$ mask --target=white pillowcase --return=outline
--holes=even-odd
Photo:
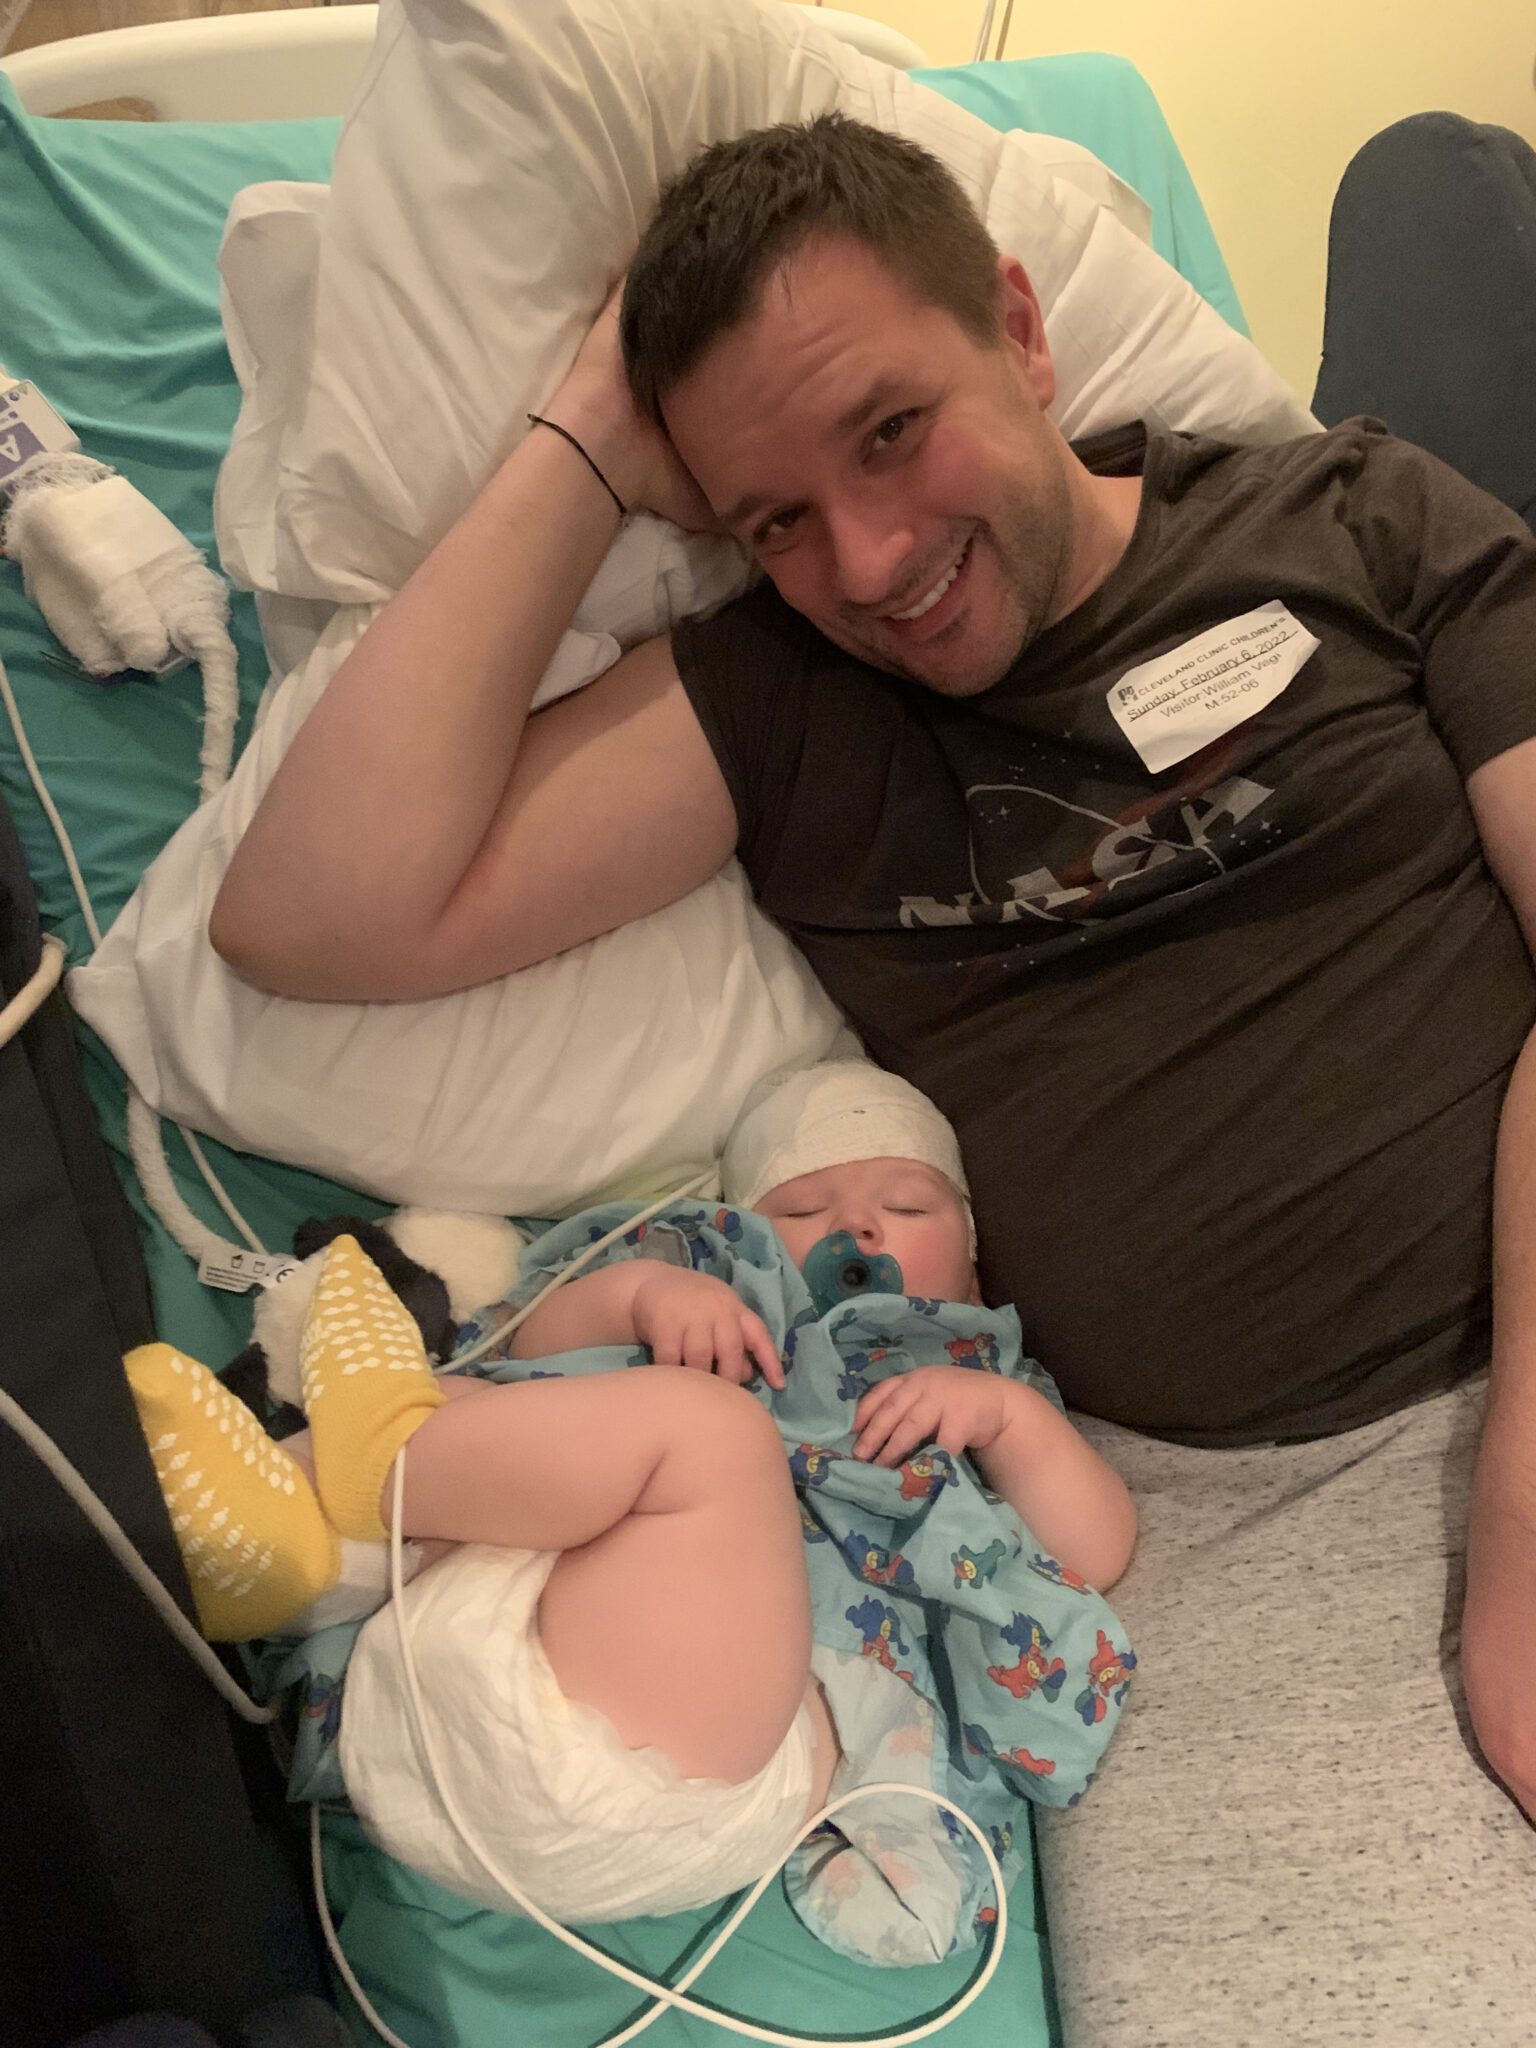
[[[285,542],[281,568],[276,508],[283,497],[281,449],[292,422],[302,416],[312,365],[315,282],[331,188],[313,183],[275,181],[244,188],[233,201],[220,249],[221,305],[231,358],[243,394],[239,421],[216,485],[215,514],[222,565],[235,580],[256,592],[258,613],[275,675],[285,675],[307,658],[336,604],[314,575],[294,575]],[[740,593],[746,566],[734,543],[690,535],[654,518],[636,518],[622,528],[563,638],[534,700],[541,705],[595,678],[627,648],[670,629],[677,620]]]
[[[809,1065],[852,1041],[798,953],[754,907],[736,864],[670,908],[501,981],[435,1001],[393,1005],[300,1003],[263,994],[232,975],[207,944],[207,920],[230,855],[299,724],[367,623],[363,607],[337,613],[306,666],[275,689],[229,786],[178,830],[90,961],[70,976],[70,997],[152,1106],[226,1142],[314,1169],[395,1203],[541,1217],[670,1185],[716,1160],[739,1104],[757,1081],[780,1065]]]

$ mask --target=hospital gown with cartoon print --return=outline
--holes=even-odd
[[[1127,1695],[1136,1659],[1108,1603],[1036,1542],[1017,1514],[985,1487],[970,1461],[931,1447],[888,1469],[852,1457],[854,1408],[879,1381],[921,1366],[954,1364],[1024,1380],[1061,1405],[1048,1375],[1023,1355],[1016,1313],[889,1294],[857,1296],[821,1314],[769,1223],[749,1211],[679,1201],[596,1256],[591,1267],[645,1256],[721,1278],[764,1320],[786,1363],[786,1388],[753,1383],[782,1433],[800,1506],[813,1614],[813,1667],[826,1692],[843,1754],[830,1798],[865,1784],[912,1784],[938,1793],[966,1812],[989,1840],[1008,1884],[1022,1869],[1028,1838],[1018,1800],[1072,1806],[1087,1791]],[[790,1904],[815,1934],[845,1954],[889,1964],[920,1964],[973,1945],[994,1918],[991,1877],[969,1832],[928,1801],[883,1791],[851,1802],[794,1853],[784,1877]],[[336,1798],[342,1791],[333,1748],[355,1623],[266,1653],[268,1682],[304,1688],[292,1787],[299,1797]],[[461,1330],[460,1349],[475,1346],[580,1253],[636,1212],[633,1204],[612,1204],[551,1227],[525,1249],[518,1289]],[[593,1347],[531,1362],[495,1357],[495,1348],[470,1371],[499,1381],[610,1371],[651,1362],[645,1347]]]

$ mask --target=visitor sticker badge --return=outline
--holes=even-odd
[[[1190,756],[1239,725],[1281,694],[1320,644],[1280,600],[1274,600],[1207,631],[1160,656],[1128,670],[1107,694],[1108,708],[1149,771],[1158,772]]]

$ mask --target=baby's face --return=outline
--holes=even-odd
[[[861,1252],[890,1254],[901,1266],[904,1288],[909,1295],[980,1303],[976,1274],[970,1255],[968,1214],[957,1189],[938,1171],[914,1160],[882,1158],[849,1163],[807,1174],[775,1187],[756,1206],[773,1223],[798,1268],[811,1250],[821,1238],[844,1230],[852,1236]]]

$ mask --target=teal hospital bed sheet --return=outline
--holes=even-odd
[[[1152,211],[1153,246],[1245,337],[1249,331],[1236,292],[1199,195],[1150,86],[1129,60],[1101,53],[1080,53],[1018,60],[990,60],[963,67],[915,71],[913,75],[998,129],[1018,128],[1079,142],[1137,191]]]
[[[212,551],[211,495],[239,402],[218,316],[217,247],[230,198],[242,185],[270,178],[326,179],[337,121],[217,125],[30,121],[0,75],[0,363],[39,384],[95,455],[119,468],[199,546]],[[645,2003],[528,1923],[470,1908],[370,1848],[344,1813],[326,1822],[328,1882],[348,1954],[388,2023],[414,2048],[572,2048],[613,2031]],[[194,800],[202,700],[197,671],[103,687],[75,671],[24,597],[13,565],[0,564],[0,647],[38,763],[72,837],[103,929]],[[900,2032],[957,1998],[977,1963],[974,1954],[918,1973],[859,1968],[815,1944],[773,1888],[695,1993],[766,2025],[820,2039]],[[142,1229],[161,1334],[214,1364],[233,1356],[249,1335],[249,1303],[205,1288],[145,1202],[127,1157],[122,1077],[108,1053],[82,1029],[81,1049],[89,1087]],[[1148,96],[1139,114],[1122,76],[1113,82],[1125,110],[1110,127],[1149,118],[1145,159],[1094,135],[1092,78],[1075,70],[1059,110],[1052,99],[1061,59],[926,75],[998,126],[1031,125],[1086,141],[1130,178],[1172,149]],[[1008,1952],[988,1992],[943,2035],[956,2048],[1041,2048],[1058,2038],[1039,1900],[1027,1881],[1015,1888]],[[380,1205],[304,1172],[207,1146],[235,1201],[270,1249],[284,1247],[300,1219],[345,1209],[376,1215]],[[8,724],[0,721],[0,788],[20,831],[48,924],[81,960],[89,942],[61,854],[26,777]],[[613,1955],[651,1974],[674,1975],[723,1917],[718,1912],[586,1931]],[[241,659],[242,739],[267,672],[250,597],[236,594],[231,623]],[[170,1161],[182,1195],[211,1225],[224,1226],[178,1137],[167,1132]],[[723,2040],[711,2024],[674,2013],[648,2030],[655,2048]],[[359,2040],[374,2038],[354,2011]]]

